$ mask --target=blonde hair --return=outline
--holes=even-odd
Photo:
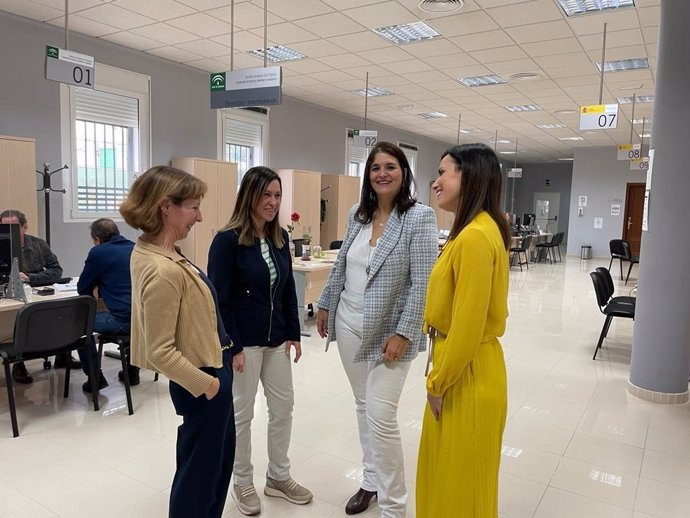
[[[264,192],[272,181],[278,180],[282,190],[282,183],[280,177],[272,169],[262,166],[256,166],[249,169],[243,177],[232,216],[229,221],[220,231],[234,230],[239,234],[238,241],[240,245],[249,246],[253,245],[257,236],[253,223],[252,214],[254,209],[260,201]],[[284,244],[283,236],[279,221],[279,211],[277,211],[274,219],[266,224],[266,235],[271,238],[277,248],[282,248]]]
[[[203,198],[208,189],[205,182],[182,170],[167,166],[154,166],[138,177],[132,185],[127,198],[121,205],[119,211],[127,224],[148,234],[155,235],[161,232],[163,224],[160,208],[161,202],[168,200],[177,205],[189,199]]]

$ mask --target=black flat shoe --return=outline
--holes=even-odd
[[[136,367],[128,367],[128,374],[129,378],[130,386],[135,386],[140,384],[140,369]],[[124,383],[124,373],[121,369],[118,373],[118,380]]]
[[[99,391],[105,388],[109,385],[102,372],[100,372],[99,377],[99,385],[98,389]],[[90,382],[91,381],[87,379],[87,380],[82,386],[82,390],[86,393],[90,393],[92,392],[92,388]]]
[[[377,496],[377,492],[368,491],[360,488],[355,495],[352,496],[347,502],[345,510],[346,514],[351,515],[362,513],[368,508],[372,499]]]
[[[13,364],[11,376],[16,383],[25,384],[32,384],[33,380],[32,376],[28,372],[23,362]]]

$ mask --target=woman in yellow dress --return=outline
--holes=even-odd
[[[425,309],[425,325],[435,337],[432,355],[432,367],[427,379],[428,404],[424,416],[417,475],[417,518],[496,518],[498,514],[498,478],[501,446],[507,411],[507,388],[504,356],[498,337],[503,335],[508,312],[507,307],[510,232],[500,209],[501,173],[496,155],[488,146],[481,144],[454,146],[442,156],[438,177],[432,185],[441,208],[456,213],[449,239],[431,273]]]

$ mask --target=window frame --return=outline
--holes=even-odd
[[[129,175],[129,186],[138,174],[148,169],[152,161],[151,152],[151,80],[149,76],[102,64],[96,62],[94,88],[103,92],[138,99],[138,168]],[[91,211],[85,212],[79,210],[76,128],[76,115],[75,86],[60,84],[61,155],[63,164],[71,166],[62,172],[62,185],[66,191],[63,203],[63,223],[90,222],[98,218],[107,217],[117,221],[123,221],[118,211]]]
[[[254,165],[262,165],[270,167],[269,163],[270,119],[270,108],[265,108],[269,113],[263,114],[246,110],[229,108],[217,109],[217,159],[221,161],[226,161],[225,154],[226,140],[225,130],[226,124],[226,119],[234,120],[246,123],[256,124],[261,126],[261,150],[260,157],[254,157],[257,159],[261,158],[260,162]],[[241,183],[242,177],[241,174],[238,178],[238,190]]]

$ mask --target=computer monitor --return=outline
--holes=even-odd
[[[523,225],[526,226],[532,226],[534,223],[536,219],[536,215],[532,213],[525,213],[523,216]]]
[[[11,271],[13,260],[15,257],[19,259],[21,251],[20,232],[20,224],[0,224],[0,284],[4,284],[8,283]]]

